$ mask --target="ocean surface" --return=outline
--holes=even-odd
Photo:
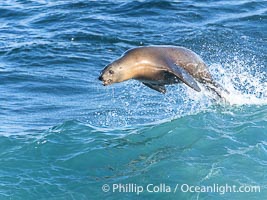
[[[267,0],[178,0],[174,1],[162,0],[119,1],[103,0],[96,1],[74,0],[2,0],[0,4],[0,200],[27,200],[150,199],[215,199],[256,200],[267,199]],[[187,47],[200,55],[207,64],[214,79],[231,92],[226,96],[227,102],[215,102],[206,91],[198,93],[183,84],[167,86],[168,92],[164,95],[152,90],[133,80],[104,87],[98,79],[99,73],[104,67],[130,48],[149,45],[173,45]],[[260,190],[254,191],[256,185]],[[205,191],[208,186],[213,188]],[[233,186],[240,190],[234,191]]]

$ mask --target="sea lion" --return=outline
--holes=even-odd
[[[217,83],[213,80],[209,71],[206,65],[199,55],[186,48],[178,46],[147,46],[145,47],[139,47],[128,50],[119,58],[105,67],[100,74],[99,78],[103,83],[104,86],[113,84],[114,83],[122,82],[130,79],[134,79],[139,81],[150,88],[162,93],[166,93],[165,85],[179,83],[183,82],[184,83],[199,93],[201,91],[198,82],[203,84],[208,89],[216,93],[220,97],[222,97],[221,92],[225,90]]]

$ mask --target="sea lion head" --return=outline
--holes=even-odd
[[[107,65],[102,71],[99,77],[99,80],[102,81],[104,86],[110,85],[114,83],[121,82],[123,81],[123,69],[120,65],[118,61],[118,60],[115,61]]]
[[[140,65],[139,58],[135,49],[131,49],[131,50],[126,51],[120,58],[107,65],[102,71],[98,79],[103,82],[104,87],[105,86],[110,85],[114,83],[117,83],[125,81],[134,78],[136,73],[136,70],[134,70],[134,66]]]

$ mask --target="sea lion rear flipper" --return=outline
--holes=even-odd
[[[168,71],[173,74],[177,77],[180,79],[178,80],[180,80],[193,89],[199,92],[201,91],[201,90],[198,85],[197,83],[191,75],[183,68],[175,64],[169,64],[169,68],[168,68],[169,70]]]
[[[148,83],[142,82],[142,83],[148,87],[157,91],[164,94],[166,93],[166,89],[164,85],[160,85]]]
[[[219,96],[219,97],[224,99],[223,95],[223,91],[224,92],[228,94],[230,94],[228,90],[227,90],[218,83],[212,80],[210,81],[204,81],[205,87],[209,90],[213,92]]]

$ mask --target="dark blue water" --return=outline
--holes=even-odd
[[[0,186],[0,199],[137,199],[266,199],[267,195],[267,60],[267,2],[263,0],[250,1],[246,0],[232,1],[226,0],[144,1],[89,1],[11,0],[0,2]],[[210,99],[208,94],[195,92],[184,85],[168,86],[168,93],[163,95],[145,87],[136,81],[129,81],[104,88],[97,79],[104,66],[121,55],[126,49],[147,45],[171,45],[184,46],[198,53],[208,65],[213,77],[230,91],[227,104],[217,104]],[[187,186],[224,186],[227,185],[250,189],[257,185],[261,191],[239,192],[222,192],[223,187],[218,191],[182,191]],[[150,184],[157,186],[164,184],[170,187],[171,191],[149,192],[146,187]],[[127,185],[145,189],[139,194],[135,191],[126,190]],[[114,190],[115,185],[122,184],[125,191]],[[111,190],[105,193],[102,188],[107,183]]]

